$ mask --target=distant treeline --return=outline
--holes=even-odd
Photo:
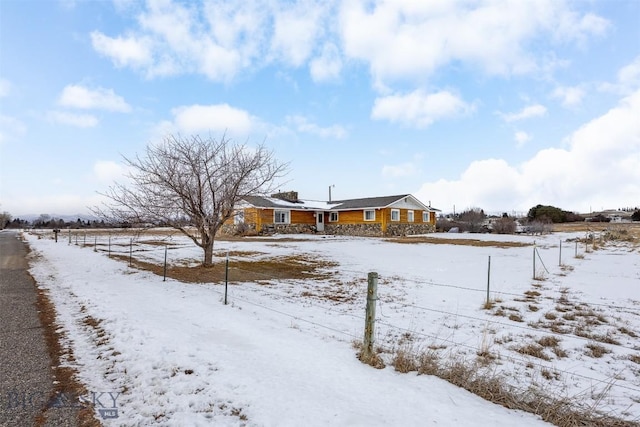
[[[74,229],[103,228],[130,228],[132,225],[128,223],[105,222],[104,220],[84,220],[79,218],[75,221],[66,221],[62,219],[45,217],[42,216],[31,221],[18,218],[12,219],[5,224],[4,228],[22,229],[26,228],[45,229],[65,229],[69,228]]]

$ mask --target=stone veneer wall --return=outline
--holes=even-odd
[[[410,235],[425,234],[435,232],[435,226],[431,224],[416,224],[409,223],[405,224],[388,224],[385,236],[399,236]]]
[[[325,229],[324,234],[339,235],[374,237],[383,237],[382,227],[380,223],[371,223],[369,224],[325,224]],[[388,224],[386,232],[383,236],[398,236],[422,234],[435,232],[435,226],[431,224]],[[263,225],[259,233],[264,234],[276,233],[285,234],[304,234],[315,233],[315,226],[308,224],[270,224]],[[258,234],[255,224],[249,223],[245,223],[240,228],[243,232],[239,233],[239,227],[235,224],[223,225],[220,230],[220,234],[233,235],[239,234],[252,235]]]
[[[380,223],[373,223],[369,224],[325,224],[325,234],[358,236],[375,237],[379,237],[383,235],[382,228]]]

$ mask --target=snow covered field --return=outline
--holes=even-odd
[[[31,272],[40,286],[48,289],[75,357],[74,363],[89,391],[111,393],[116,399],[102,398],[103,408],[116,407],[119,418],[103,420],[105,425],[246,425],[251,426],[352,425],[547,425],[533,415],[505,409],[431,376],[398,373],[390,365],[380,371],[358,362],[352,342],[362,339],[367,272],[379,272],[376,342],[388,364],[393,350],[401,344],[415,350],[431,348],[444,355],[475,359],[479,353],[491,355],[490,368],[504,374],[507,381],[524,389],[534,384],[554,395],[574,397],[585,404],[627,419],[640,420],[640,250],[627,242],[611,242],[585,254],[585,244],[580,242],[576,258],[574,240],[585,234],[558,233],[544,236],[510,236],[433,234],[429,238],[518,242],[523,246],[399,243],[382,239],[321,236],[282,237],[216,242],[218,256],[230,251],[254,262],[299,254],[327,262],[327,274],[320,280],[277,280],[265,273],[264,281],[229,284],[229,306],[222,305],[222,284],[187,284],[129,267],[126,261],[108,258],[103,236],[95,253],[87,239],[87,247],[25,233],[34,253]],[[134,258],[162,264],[165,252],[158,240],[170,244],[168,254],[170,264],[195,264],[202,252],[184,237],[142,234],[134,240]],[[129,236],[112,237],[112,251],[128,254]],[[490,290],[491,308],[485,308],[489,255],[491,259]],[[539,256],[533,280],[534,240]]]

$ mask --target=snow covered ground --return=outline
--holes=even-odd
[[[376,271],[380,275],[376,331],[376,345],[390,352],[402,341],[414,349],[437,348],[443,355],[476,358],[479,352],[492,354],[491,367],[505,375],[508,382],[524,389],[534,384],[556,395],[577,397],[581,402],[632,420],[640,419],[640,259],[639,249],[622,241],[585,253],[585,244],[580,242],[576,259],[574,239],[585,234],[558,233],[544,236],[429,235],[439,239],[468,238],[524,244],[512,247],[393,242],[382,239],[321,236],[304,236],[215,242],[217,254],[245,252],[244,259],[255,261],[302,254],[333,263],[322,280],[277,280],[267,276],[259,283],[230,284],[228,306],[223,305],[221,284],[187,284],[128,267],[125,261],[107,258],[105,237],[101,237],[97,253],[88,247],[26,234],[34,254],[31,271],[39,285],[49,290],[75,358],[73,362],[89,391],[106,393],[96,409],[117,409],[118,419],[104,419],[105,425],[246,425],[251,426],[356,425],[546,425],[533,415],[505,409],[431,376],[396,373],[390,365],[380,371],[363,364],[356,359],[353,341],[362,338],[367,272]],[[196,264],[202,251],[183,237],[142,235],[135,238],[134,257],[161,264],[165,253],[158,239],[170,244],[170,264]],[[112,252],[128,253],[129,236],[112,237]],[[490,290],[492,307],[484,310],[489,255],[491,259]],[[533,280],[534,241],[538,252]],[[557,337],[552,345],[544,337]]]

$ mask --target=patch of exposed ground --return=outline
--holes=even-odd
[[[423,243],[434,244],[461,245],[465,246],[486,247],[508,248],[532,246],[528,243],[503,241],[495,241],[472,239],[462,238],[450,239],[430,237],[403,237],[399,238],[392,238],[387,240],[394,243],[413,244]]]
[[[61,366],[62,361],[73,361],[75,360],[72,350],[63,346],[61,342],[63,338],[63,334],[56,322],[56,310],[48,295],[47,291],[38,288],[37,304],[40,321],[43,326],[43,331],[55,379],[53,390],[49,398],[52,403],[59,395],[86,396],[88,393],[85,387],[77,380],[75,370],[67,366]],[[77,411],[77,425],[85,427],[97,427],[102,425],[94,416],[94,409],[92,405],[84,405]],[[37,425],[45,425],[47,422],[47,413],[45,410],[36,420]],[[49,410],[57,409],[54,407]]]
[[[331,270],[336,267],[337,263],[321,259],[309,254],[303,254],[256,260],[243,260],[231,259],[229,263],[228,282],[243,282],[252,281],[257,282],[275,280],[304,279],[321,280],[331,278],[335,273]],[[219,262],[210,267],[197,266],[191,267],[170,265],[167,269],[167,276],[180,281],[194,283],[219,283],[225,281],[225,262]],[[133,259],[131,263],[133,267],[153,272],[158,275],[163,275],[163,266],[145,261]],[[113,258],[128,262],[129,255],[112,255]]]

